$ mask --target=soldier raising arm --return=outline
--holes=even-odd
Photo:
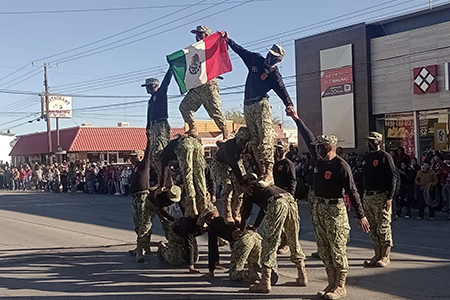
[[[319,135],[315,139],[310,131],[298,116],[294,110],[292,116],[314,160],[314,172],[313,181],[314,193],[317,199],[316,210],[317,223],[316,228],[316,239],[319,255],[325,266],[328,279],[328,286],[317,294],[327,299],[339,299],[346,296],[345,284],[348,270],[348,262],[346,245],[348,241],[350,227],[347,213],[344,202],[343,191],[348,195],[356,211],[359,226],[367,233],[370,229],[369,224],[364,212],[352,175],[350,168],[346,162],[336,155],[338,138],[333,135]]]

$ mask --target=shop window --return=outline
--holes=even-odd
[[[445,109],[446,110],[424,111],[419,113],[419,132],[420,150],[423,156],[425,156],[427,152],[434,150],[443,151],[447,151],[449,148],[448,141],[449,141],[448,137],[449,129],[448,131],[449,121],[449,110]]]
[[[400,113],[396,114],[385,114],[384,126],[385,148],[386,152],[396,151],[399,147],[403,147],[405,149],[405,153],[411,157],[415,157],[415,144],[414,121],[414,117],[413,113]]]

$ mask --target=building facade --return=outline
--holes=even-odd
[[[449,150],[449,120],[450,98],[448,68],[450,60],[450,5],[443,6],[369,24],[363,23],[296,40],[297,103],[302,117],[314,133],[336,134],[340,139],[340,144],[349,151],[364,153],[366,149],[364,137],[368,131],[376,130],[384,134],[385,149],[389,151],[402,146],[410,156],[420,157],[426,150]],[[300,142],[301,149],[306,150],[304,144]]]

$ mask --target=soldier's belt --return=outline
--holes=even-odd
[[[330,198],[316,197],[319,203],[334,205],[345,202],[343,198]]]
[[[365,194],[369,196],[380,194],[384,194],[387,192],[383,191],[365,191]]]
[[[249,105],[260,102],[260,101],[264,100],[268,100],[268,97],[264,96],[265,97],[257,97],[249,99],[245,99],[244,101],[244,105]]]

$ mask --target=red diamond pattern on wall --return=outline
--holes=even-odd
[[[439,91],[438,90],[437,69],[437,65],[430,65],[430,66],[414,68],[413,70],[414,88],[414,94],[434,93]]]

